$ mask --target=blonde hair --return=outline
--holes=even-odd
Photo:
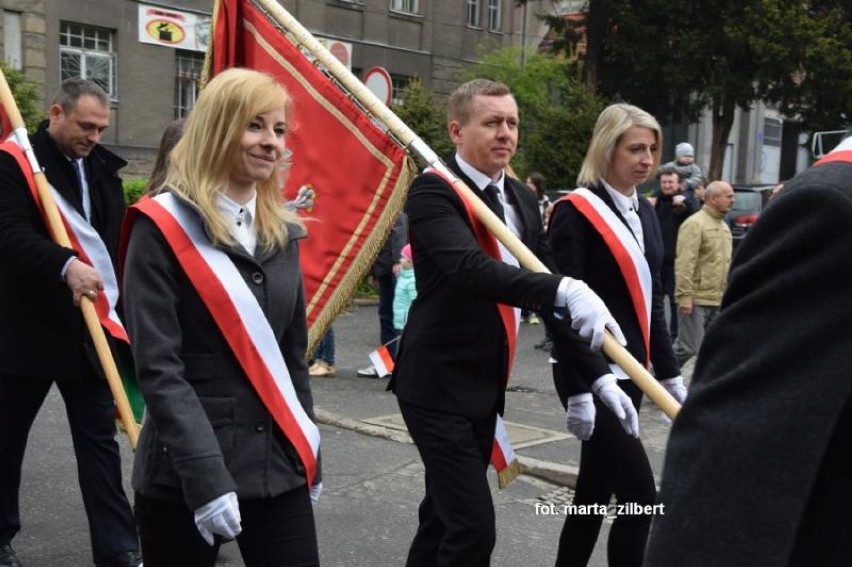
[[[283,107],[289,119],[290,97],[282,86],[270,75],[249,69],[233,68],[216,75],[202,91],[184,125],[183,134],[171,152],[169,169],[164,184],[171,191],[195,205],[206,223],[214,243],[232,245],[236,242],[230,233],[229,224],[216,203],[216,195],[229,183],[229,170],[239,147],[243,133],[256,116]],[[285,209],[280,177],[274,172],[268,179],[257,183],[257,201],[255,219],[258,244],[267,248],[284,245],[288,235],[287,222],[303,226],[296,214]],[[276,167],[286,164],[283,155]]]
[[[662,138],[661,129],[656,119],[649,113],[635,106],[622,103],[618,103],[609,106],[602,111],[597,120],[589,146],[577,179],[578,186],[587,186],[597,183],[607,175],[615,148],[622,135],[630,128],[636,126],[646,128],[653,132],[656,140],[656,148],[654,152],[654,171],[659,166],[662,150],[661,146]]]
[[[508,86],[502,83],[486,79],[475,79],[461,85],[452,92],[449,98],[447,112],[449,121],[455,121],[464,126],[470,118],[472,102],[476,96],[511,96],[511,91]]]

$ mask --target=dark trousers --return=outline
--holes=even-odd
[[[78,479],[88,520],[94,561],[98,563],[107,561],[120,553],[139,549],[131,508],[122,486],[121,463],[118,443],[115,439],[115,406],[106,381],[92,376],[84,379],[56,381],[66,407],[78,468]],[[52,379],[0,375],[0,544],[8,544],[20,529],[19,498],[22,465],[29,432],[37,414],[53,383]]]
[[[596,505],[607,507],[614,493],[617,505],[635,503],[643,506],[655,504],[656,491],[652,469],[641,441],[626,434],[613,413],[595,398],[596,416],[594,433],[590,439],[582,444],[580,465],[573,504],[578,507]],[[646,543],[652,518],[651,514],[619,514],[617,508],[608,512],[616,517],[610,531],[607,549],[609,567],[641,567]],[[556,567],[579,567],[586,566],[597,541],[604,514],[575,512],[568,513],[561,533],[556,563]],[[631,398],[638,412],[642,394],[632,381],[618,381],[620,385]]]
[[[437,412],[399,401],[402,415],[419,452],[425,468],[425,495],[419,507],[419,527],[410,548],[406,565],[410,567],[431,566],[450,566],[469,567],[488,566],[496,538],[495,513],[486,474],[495,430],[496,416],[478,420]]]
[[[674,263],[664,261],[661,265],[660,272],[662,283],[664,296],[667,296],[670,308],[671,315],[670,320],[670,335],[672,340],[676,339],[678,335],[678,316],[677,305],[675,301],[675,276]]]
[[[395,291],[395,279],[393,274],[391,273],[377,277],[379,288],[379,304],[378,308],[380,327],[380,338],[381,344],[386,344],[396,338],[399,334],[393,324],[393,306]],[[398,341],[387,346],[390,353],[395,359],[397,350]]]
[[[246,567],[318,566],[319,562],[317,540],[313,512],[308,489],[303,487],[272,498],[239,500],[242,531],[236,538]],[[212,567],[215,563],[220,543],[218,539],[212,547],[206,543],[197,530],[192,512],[186,504],[148,498],[138,493],[134,496],[145,567]]]

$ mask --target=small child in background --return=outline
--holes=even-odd
[[[413,265],[412,249],[410,244],[406,244],[401,251],[400,263],[401,269],[395,285],[393,308],[393,322],[395,330],[399,332],[402,330],[407,320],[410,307],[417,295]]]

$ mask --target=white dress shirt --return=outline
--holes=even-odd
[[[631,196],[626,196],[616,190],[604,180],[602,183],[608,193],[613,200],[618,210],[624,217],[640,248],[644,254],[644,240],[641,220],[638,215],[638,195],[635,188]]]
[[[254,255],[257,242],[257,232],[253,222],[256,210],[256,194],[254,194],[250,200],[244,204],[239,204],[220,192],[216,194],[216,203],[219,209],[225,216],[230,221],[229,225],[231,234],[237,241],[250,255]]]

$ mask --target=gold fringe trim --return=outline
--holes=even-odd
[[[199,90],[203,90],[212,77],[213,64],[214,42],[217,17],[219,13],[220,4],[221,0],[214,0],[213,11],[213,17],[211,23],[211,32],[209,36],[208,46],[206,51],[201,74],[198,81]]]
[[[518,459],[516,458],[508,464],[506,468],[498,472],[498,489],[505,489],[512,481],[523,473],[522,466]]]
[[[375,226],[364,242],[348,270],[319,313],[309,329],[307,356],[310,356],[337,316],[350,305],[358,286],[367,275],[375,260],[390,234],[397,216],[403,209],[411,181],[419,170],[413,159],[408,155],[402,166],[397,181],[392,190],[386,206],[378,218]]]

